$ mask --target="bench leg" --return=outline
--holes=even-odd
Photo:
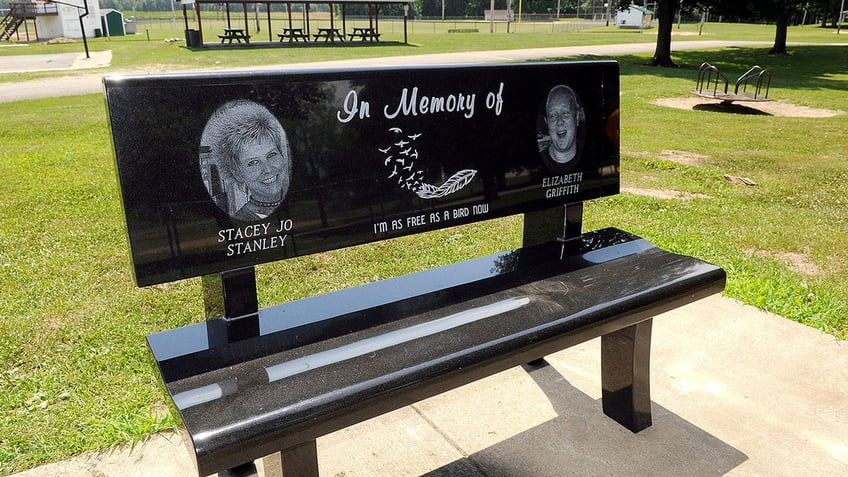
[[[224,471],[218,472],[218,477],[258,477],[258,473],[255,464],[252,462],[248,462],[250,463],[243,464],[237,467],[229,469]]]
[[[604,413],[635,433],[652,425],[650,393],[650,347],[652,320],[647,320],[602,337],[601,348],[602,360],[602,397]]]
[[[282,477],[318,477],[319,473],[318,469],[317,450],[316,440],[311,441],[291,448],[285,449],[281,452],[282,466]]]

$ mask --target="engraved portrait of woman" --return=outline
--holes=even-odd
[[[222,105],[210,117],[201,136],[200,157],[201,174],[207,190],[217,206],[236,219],[246,221],[260,220],[274,213],[283,202],[289,189],[291,173],[291,152],[286,134],[280,123],[268,109],[257,103],[246,100],[235,100]]]

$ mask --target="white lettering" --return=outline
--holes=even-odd
[[[546,198],[551,198],[560,197],[565,195],[578,194],[580,185],[578,184],[574,184],[572,185],[568,185],[547,189],[546,194],[545,193]]]
[[[542,183],[542,187],[545,188],[554,187],[565,184],[573,184],[582,182],[582,172],[577,172],[575,173],[568,174],[557,176],[552,176],[543,178]]]
[[[388,109],[388,105],[384,107],[384,116],[388,119],[395,119],[401,112],[404,116],[417,115],[414,104],[418,91],[418,87],[413,87],[412,96],[411,100],[407,98],[408,92],[408,88],[403,88],[400,102],[395,112],[390,114]]]
[[[337,120],[342,123],[347,123],[354,119],[357,115],[359,119],[365,119],[370,117],[370,104],[366,101],[360,102],[356,91],[351,89],[346,96],[343,105],[343,110],[346,115],[342,117],[342,111],[337,111]]]
[[[400,115],[407,116],[417,116],[421,114],[433,114],[445,112],[464,112],[464,117],[470,119],[475,115],[476,94],[472,93],[468,94],[463,93],[451,94],[444,96],[419,96],[419,87],[413,87],[411,91],[407,88],[403,89],[397,106],[392,112],[388,104],[383,108],[384,116],[388,119],[394,119]]]
[[[227,246],[227,256],[239,255],[244,254],[284,247],[288,235],[275,235],[277,236],[264,237],[246,241],[232,243]]]
[[[231,228],[218,231],[217,238],[218,243],[227,242],[227,256],[231,256],[271,249],[284,247],[288,236],[286,232],[290,232],[293,228],[293,221],[289,219],[284,219],[277,224],[267,223],[252,224],[239,228]]]
[[[488,109],[494,109],[497,116],[501,115],[502,110],[503,102],[502,92],[503,93],[504,86],[503,82],[501,82],[497,93],[492,92],[488,93],[486,100],[486,105]]]
[[[285,231],[287,232],[292,230],[293,226],[293,221],[290,219],[280,221],[278,228],[274,232],[278,234]]]

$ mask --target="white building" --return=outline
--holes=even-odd
[[[82,18],[82,23],[87,37],[95,37],[95,30],[101,31],[100,9],[99,0],[63,0],[63,4],[57,4],[58,10],[58,15],[52,17],[48,16],[41,16],[36,19],[37,30],[40,37],[51,38],[57,37],[82,38],[82,31],[80,21],[80,15],[86,14],[84,6],[88,5],[88,15]]]
[[[645,8],[631,4],[628,8],[618,11],[616,18],[616,26],[619,28],[631,28],[646,29],[651,27],[651,23],[653,19],[653,12]]]
[[[99,0],[61,0],[61,2],[35,1],[10,3],[10,13],[3,19],[3,23],[0,27],[0,40],[8,40],[18,31],[29,30],[34,22],[37,37],[41,39],[47,39],[59,37],[76,38],[82,38],[83,27],[87,37],[95,37],[98,32],[102,34],[101,23],[101,16]]]

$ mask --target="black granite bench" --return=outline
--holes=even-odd
[[[632,234],[613,228],[582,232],[583,202],[619,193],[618,69],[614,61],[438,67],[108,77],[105,86],[136,284],[143,287],[201,275],[208,319],[147,337],[167,391],[181,415],[199,474],[248,475],[255,459],[281,455],[284,475],[319,475],[315,438],[596,337],[602,337],[603,412],[635,433],[650,426],[649,357],[652,316],[723,290],[726,273],[711,264],[662,250]],[[522,213],[524,236],[521,248],[259,309],[256,291],[255,265]],[[489,222],[494,235],[500,222]]]

